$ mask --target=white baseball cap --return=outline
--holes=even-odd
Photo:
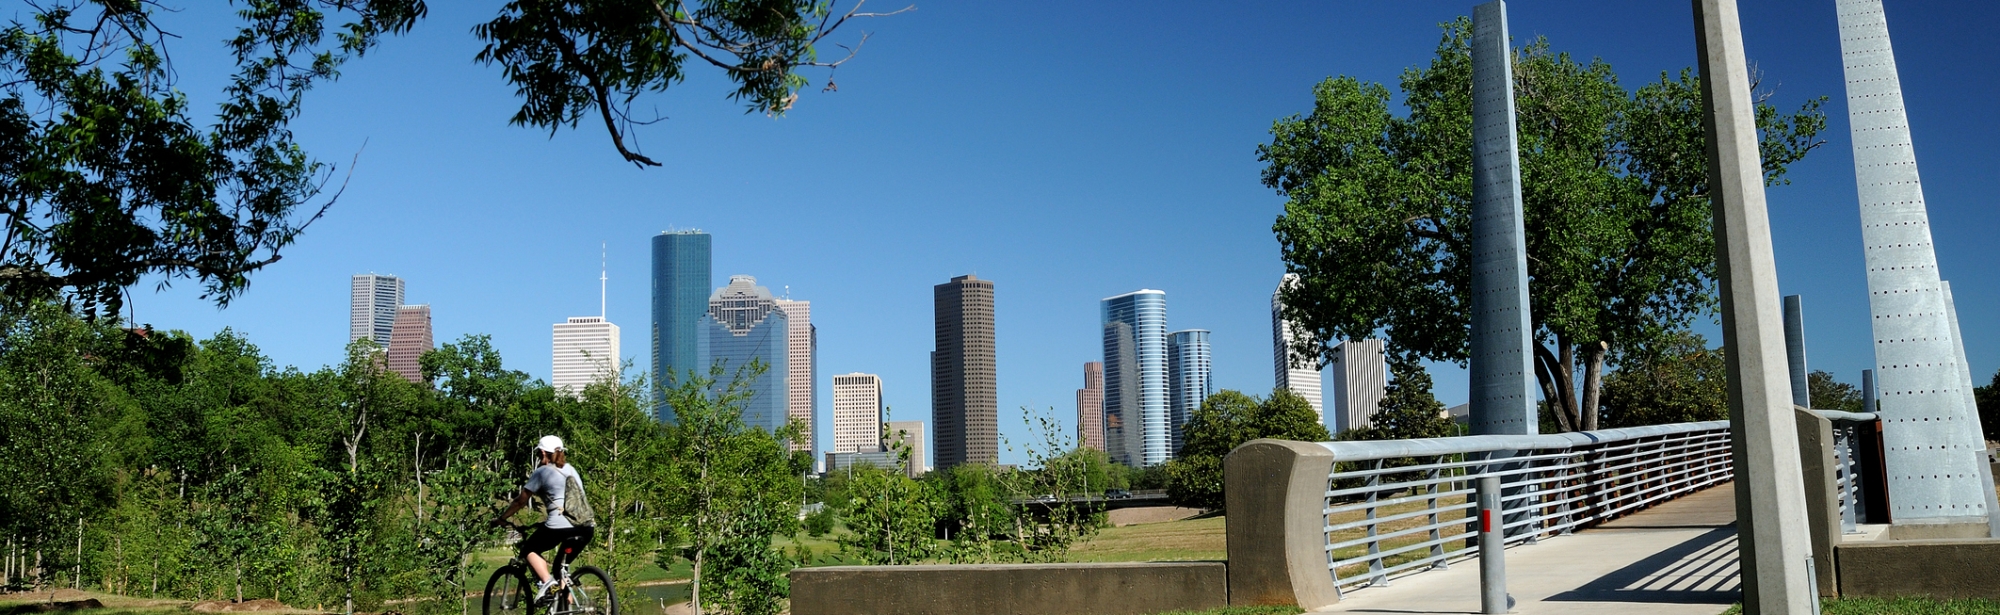
[[[564,450],[564,443],[560,437],[553,435],[545,435],[540,438],[536,447],[537,450],[547,452],[555,452]]]

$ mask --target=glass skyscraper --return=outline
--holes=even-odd
[[[1105,386],[1104,408],[1107,452],[1118,462],[1135,467],[1148,467],[1166,462],[1172,453],[1167,392],[1166,306],[1164,291],[1142,290],[1102,299],[1102,310]]]
[[[1209,330],[1193,329],[1169,333],[1167,339],[1169,408],[1171,450],[1178,455],[1183,443],[1183,429],[1192,415],[1213,392]]]
[[[726,287],[716,290],[708,299],[708,318],[703,322],[709,360],[724,370],[722,381],[716,383],[717,391],[723,390],[732,378],[755,362],[761,363],[766,369],[749,381],[749,398],[743,402],[742,419],[749,426],[771,431],[784,427],[789,419],[789,319],[767,288],[757,285],[754,276],[734,275]]]
[[[652,309],[651,346],[654,382],[661,387],[670,387],[686,379],[690,373],[706,374],[708,367],[705,348],[709,336],[704,324],[710,307],[712,236],[699,231],[668,231],[655,236],[652,242]],[[661,420],[672,422],[673,412],[656,393],[656,410]]]

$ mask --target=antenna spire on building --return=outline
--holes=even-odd
[[[600,298],[600,318],[607,318],[606,301],[607,294],[606,291],[608,278],[607,274],[608,268],[608,242],[603,242],[601,246]]]

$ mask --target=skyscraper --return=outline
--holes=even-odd
[[[1172,449],[1177,455],[1183,443],[1183,429],[1191,416],[1213,392],[1209,330],[1192,329],[1170,333],[1167,340],[1169,408],[1169,430]]]
[[[708,318],[705,323],[707,338],[707,359],[722,366],[724,373],[718,388],[728,386],[729,380],[740,375],[749,376],[748,368],[754,362],[761,363],[767,369],[748,381],[749,398],[744,401],[741,416],[746,425],[770,431],[782,428],[789,419],[789,325],[787,314],[777,307],[775,299],[766,287],[757,286],[754,276],[732,275],[728,285],[715,291],[709,298]]]
[[[791,443],[791,450],[814,451],[816,440],[816,425],[815,416],[817,404],[816,369],[817,350],[816,327],[810,321],[810,301],[792,300],[786,298],[775,301],[778,309],[784,311],[789,322],[786,342],[788,362],[787,386],[788,394],[788,419],[806,427],[801,439]]]
[[[398,309],[404,302],[404,282],[399,277],[369,273],[353,275],[351,282],[350,330],[349,342],[366,337],[381,347],[386,347],[391,337]]]
[[[1115,461],[1135,467],[1147,467],[1166,462],[1172,454],[1167,395],[1166,306],[1164,291],[1142,290],[1102,299],[1103,343],[1106,387],[1105,402],[1107,451]]]
[[[1103,362],[1085,362],[1084,367],[1084,387],[1076,391],[1077,418],[1079,445],[1105,451]]]
[[[1383,342],[1378,338],[1356,341],[1345,341],[1334,348],[1331,367],[1334,373],[1334,400],[1336,423],[1328,429],[1335,434],[1343,431],[1372,425],[1372,417],[1386,393],[1386,367]]]
[[[1331,432],[1337,422],[1325,414],[1322,399],[1322,378],[1317,366],[1317,358],[1293,352],[1293,345],[1298,341],[1293,332],[1293,323],[1284,317],[1283,292],[1288,288],[1298,284],[1299,276],[1295,274],[1286,274],[1271,299],[1271,316],[1273,335],[1275,386],[1289,390],[1305,398]]]
[[[878,375],[857,373],[833,376],[833,443],[828,452],[841,453],[877,451],[881,446],[883,441],[882,425],[886,418],[883,410],[882,383]]]
[[[893,421],[888,423],[888,432],[884,437],[883,443],[886,448],[892,448],[899,442],[909,449],[910,456],[905,469],[908,476],[912,478],[922,477],[926,466],[923,430],[923,423],[919,421]]]
[[[686,379],[690,373],[705,375],[709,369],[704,350],[708,336],[704,323],[708,313],[711,284],[711,236],[696,230],[663,232],[652,239],[652,317],[650,341],[653,380],[658,386],[672,387]],[[673,421],[672,410],[656,398],[658,417],[664,421]]]
[[[619,328],[601,316],[591,317],[570,317],[563,323],[557,323],[552,326],[552,386],[559,392],[579,397],[586,386],[605,378],[618,379],[620,366]]]
[[[419,360],[423,353],[434,349],[432,333],[430,305],[399,305],[393,324],[387,351],[386,367],[412,382],[423,382]]]
[[[935,348],[931,355],[933,430],[935,439],[936,468],[943,469],[966,463],[996,464],[998,453],[998,434],[994,313],[994,284],[966,274],[934,287]]]

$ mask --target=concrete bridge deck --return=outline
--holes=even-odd
[[[1514,614],[1716,615],[1740,600],[1733,486],[1727,482],[1574,535],[1555,538],[1506,550],[1509,591],[1516,600]],[[1466,559],[1449,568],[1392,579],[1388,586],[1349,591],[1343,601],[1321,613],[1478,613],[1480,604],[1478,561]]]

